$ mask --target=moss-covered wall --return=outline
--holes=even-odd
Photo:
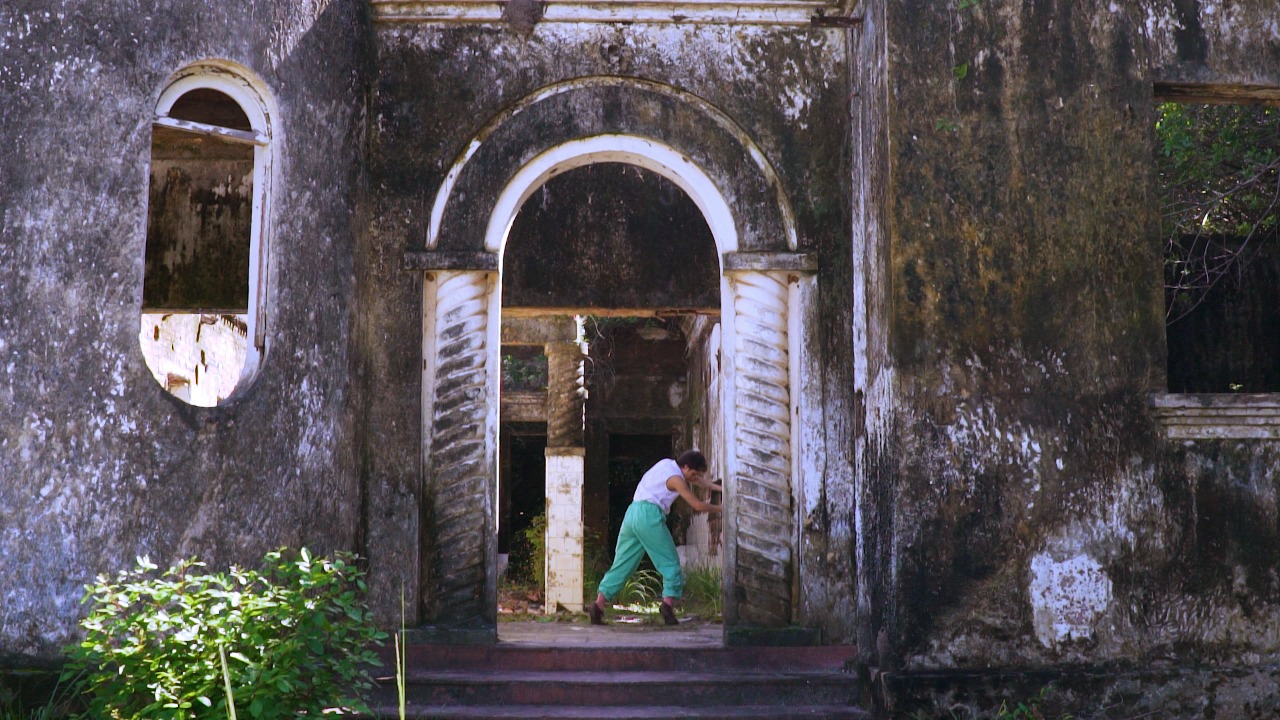
[[[1280,85],[1280,46],[1274,2],[1184,2],[1116,4],[1062,0],[1045,2],[890,3],[869,11],[863,45],[885,44],[885,110],[863,115],[884,129],[883,224],[869,257],[887,272],[881,351],[880,393],[869,401],[862,512],[879,552],[864,558],[866,637],[865,661],[901,673],[887,685],[906,698],[916,680],[932,688],[940,673],[981,696],[960,673],[993,667],[1093,667],[1141,664],[1158,657],[1167,669],[1206,661],[1230,666],[1280,658],[1280,596],[1273,586],[1277,443],[1268,440],[1169,442],[1149,409],[1149,394],[1166,390],[1162,261],[1154,187],[1152,107],[1157,82]],[[1148,683],[1148,704],[1124,701],[1164,717],[1200,717],[1217,693],[1224,707],[1274,708],[1276,677],[1225,682],[1172,672],[1123,682]],[[1122,681],[1115,679],[1077,697],[1076,712],[1096,711]]]
[[[365,132],[363,97],[369,82],[367,8],[358,0],[320,2],[70,1],[57,3],[21,1],[0,4],[0,203],[0,556],[0,656],[54,657],[73,636],[84,586],[95,574],[129,568],[139,554],[163,564],[194,553],[214,566],[255,562],[274,546],[307,544],[319,552],[358,545],[360,509],[348,348],[353,306],[353,223]],[[139,347],[152,123],[160,91],[178,69],[209,58],[245,66],[273,97],[274,175],[265,356],[255,378],[232,400],[217,408],[194,408],[168,395],[150,375]]]

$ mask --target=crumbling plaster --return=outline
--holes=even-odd
[[[362,90],[367,84],[364,38],[351,30],[364,23],[364,4],[353,0],[323,3],[193,2],[8,2],[0,10],[0,112],[7,139],[0,151],[0,309],[0,543],[0,656],[52,659],[73,636],[84,586],[95,574],[128,568],[139,554],[164,562],[195,554],[213,564],[254,563],[273,546],[307,544],[319,551],[354,547],[359,529],[359,492],[352,442],[352,408],[348,394],[352,215],[363,128]],[[248,69],[275,95],[281,114],[272,120],[277,152],[275,209],[269,221],[277,251],[271,263],[267,356],[256,378],[234,400],[217,409],[193,408],[168,395],[148,373],[139,345],[151,121],[165,81],[185,65],[209,58],[231,61]]]

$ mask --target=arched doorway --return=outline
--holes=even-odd
[[[533,192],[554,175],[597,162],[629,163],[665,177],[685,192],[703,214],[715,242],[720,274],[720,414],[726,509],[724,546],[725,626],[780,627],[795,622],[797,607],[797,508],[803,505],[800,454],[805,406],[796,374],[802,362],[801,321],[814,293],[812,258],[795,252],[795,230],[769,165],[739,129],[721,115],[675,90],[608,77],[579,81],[543,91],[486,127],[450,171],[434,205],[426,249],[411,258],[411,264],[424,271],[424,484],[420,528],[420,617],[446,639],[460,633],[495,637],[497,467],[500,383],[502,253],[515,215]],[[691,116],[669,127],[701,129],[685,138],[665,125],[653,128],[624,127],[636,118],[669,116]],[[566,128],[559,104],[569,102],[581,121]],[[608,104],[615,113],[581,113],[583,103]]]
[[[618,529],[640,476],[655,462],[690,448],[707,448],[713,477],[723,476],[723,462],[713,450],[723,445],[715,377],[719,365],[720,265],[711,232],[698,206],[669,179],[631,164],[602,161],[553,174],[521,205],[501,254],[502,370],[498,512],[500,566],[506,566],[499,593],[499,613],[582,611],[583,603],[594,597],[594,584],[610,564]],[[678,502],[668,519],[690,581],[687,608],[701,620],[718,616],[722,570],[721,517],[694,514]],[[641,571],[625,601],[641,613],[656,577]]]

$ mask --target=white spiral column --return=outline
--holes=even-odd
[[[737,599],[736,616],[739,622],[768,627],[781,627],[793,622],[794,546],[791,476],[792,472],[790,372],[788,331],[789,293],[787,273],[753,270],[733,272],[729,277],[734,294],[734,356],[733,435],[736,458],[733,485],[734,540],[736,560],[733,582]]]
[[[493,277],[490,272],[469,270],[428,272],[424,286],[425,319],[424,336],[424,483],[420,512],[420,565],[423,617],[427,624],[447,628],[472,629],[496,628],[494,559],[494,497],[493,446],[496,441],[489,361],[489,307]]]

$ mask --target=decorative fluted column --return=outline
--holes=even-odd
[[[424,483],[419,512],[421,607],[423,620],[445,639],[483,640],[496,633],[496,537],[493,511],[495,498],[493,458],[496,441],[495,403],[489,343],[489,305],[494,274],[481,270],[441,270],[424,275]]]
[[[559,605],[574,612],[583,610],[583,517],[582,512],[584,477],[584,404],[586,393],[583,381],[585,346],[581,341],[581,323],[577,322],[576,340],[551,342],[544,345],[548,360],[547,444],[546,455],[546,511],[547,515],[544,607],[546,613],[554,613]]]
[[[734,298],[734,334],[733,445],[735,453],[732,506],[734,571],[732,581],[738,601],[732,617],[736,622],[767,627],[779,627],[793,623],[795,581],[794,574],[795,551],[792,479],[792,440],[789,341],[789,283],[785,271],[741,270],[728,275]]]

